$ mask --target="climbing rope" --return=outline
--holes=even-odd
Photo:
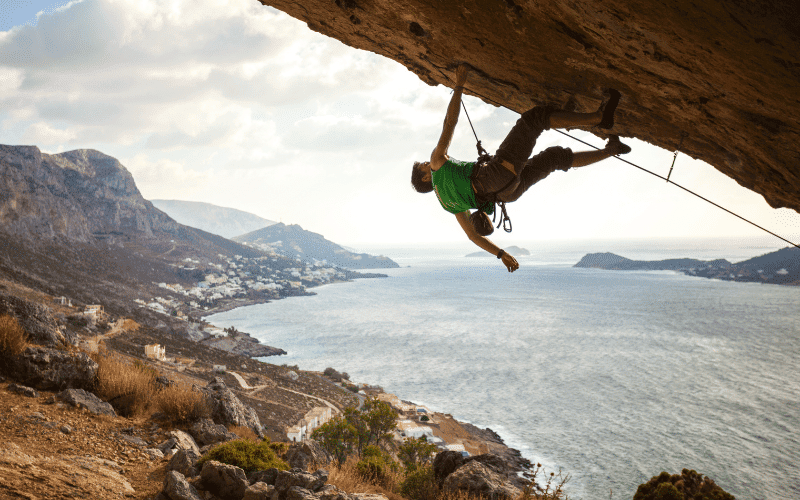
[[[512,233],[512,224],[507,212],[505,202],[497,200],[497,194],[506,190],[517,178],[512,178],[506,185],[496,193],[493,194],[493,199],[489,202],[500,207],[500,219],[496,227],[500,229],[501,225],[506,233]],[[477,142],[476,146],[479,156],[477,161],[473,167],[473,176],[479,169],[479,167],[485,166],[492,157],[482,146],[470,118],[462,99],[461,103],[467,117],[469,123]],[[494,225],[497,215],[496,208],[493,212],[492,222]]]
[[[727,209],[703,196],[670,180],[669,177],[665,177],[624,159],[617,155],[614,158],[661,179],[672,185],[673,185],[730,214],[777,238],[795,247],[800,249],[799,245]],[[594,149],[598,150],[602,149],[560,130],[554,129],[557,132]],[[494,100],[478,93],[470,89],[470,92],[498,106],[511,110]],[[677,158],[678,150],[681,148],[685,133],[682,133],[681,140],[679,147],[675,152],[672,166],[674,167],[675,159]],[[479,148],[479,152],[482,148],[478,140]],[[505,210],[503,206],[503,213],[506,217]],[[473,126],[473,134],[475,132]],[[472,127],[471,119],[470,126]],[[672,170],[671,166],[670,175]]]

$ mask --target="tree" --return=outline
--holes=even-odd
[[[420,466],[425,465],[429,462],[437,450],[436,446],[427,442],[427,438],[424,435],[419,438],[410,438],[400,445],[398,452],[398,457],[405,466],[407,473],[414,471]]]
[[[369,429],[367,444],[374,441],[377,446],[383,440],[391,439],[391,433],[396,427],[397,412],[393,409],[389,403],[380,401],[376,398],[369,398],[364,404],[361,411],[364,419]]]
[[[356,429],[349,423],[347,419],[341,416],[337,417],[314,430],[312,434],[312,438],[318,441],[321,447],[330,454],[341,466],[353,451],[356,440]]]

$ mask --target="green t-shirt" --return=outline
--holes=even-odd
[[[436,171],[431,170],[431,177],[434,190],[441,205],[445,210],[454,214],[478,208],[470,176],[476,162],[463,162],[451,158],[447,161]],[[490,216],[494,211],[494,204],[488,203],[480,208]]]

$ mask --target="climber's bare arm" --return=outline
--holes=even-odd
[[[448,160],[448,151],[460,113],[461,99],[463,87],[466,82],[468,72],[468,68],[465,64],[461,64],[458,68],[456,74],[456,85],[450,102],[448,106],[442,133],[436,146],[431,155],[431,170],[436,171]]]
[[[464,211],[455,215],[456,219],[470,240],[479,247],[495,256],[502,250],[485,237],[478,234],[475,230],[469,218],[469,211]],[[519,268],[519,265],[515,258],[507,253],[503,253],[502,261],[510,273]]]

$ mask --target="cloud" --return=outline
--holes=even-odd
[[[75,137],[77,131],[71,130],[62,130],[54,128],[45,122],[37,122],[27,127],[22,137],[24,143],[38,145],[47,145],[67,143]]]
[[[143,155],[138,155],[132,158],[121,161],[135,178],[137,186],[142,194],[147,199],[171,198],[184,199],[191,198],[195,192],[209,184],[210,174],[186,168],[181,162],[164,159],[154,161]]]

